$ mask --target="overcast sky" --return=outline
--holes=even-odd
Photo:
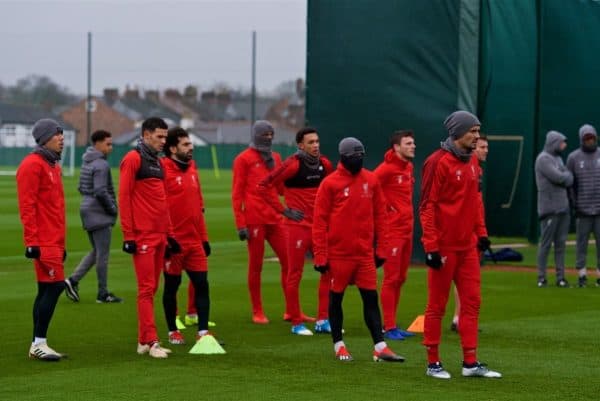
[[[144,1],[140,0],[70,1],[0,1],[0,84],[11,85],[28,74],[45,75],[77,94],[85,94],[87,86],[87,31],[93,33],[92,92],[99,95],[105,87],[117,87],[123,89],[128,85],[148,89],[174,87],[181,88],[190,83],[205,88],[222,81],[234,87],[250,88],[251,72],[251,31],[257,30],[257,90],[271,90],[280,82],[305,76],[306,30],[306,0],[233,0]]]

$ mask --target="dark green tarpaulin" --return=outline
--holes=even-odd
[[[547,130],[556,129],[569,136],[569,152],[578,146],[577,131],[582,123],[600,124],[597,109],[600,98],[600,2],[592,0],[455,0],[374,2],[370,1],[322,1],[308,0],[307,121],[320,130],[324,153],[336,160],[336,144],[343,136],[356,136],[366,144],[369,168],[380,162],[390,134],[396,129],[411,128],[416,132],[417,152],[415,163],[417,177],[424,158],[439,146],[439,141],[445,137],[442,122],[449,113],[460,108],[477,113],[482,118],[482,131],[490,136],[490,154],[486,169],[486,188],[485,201],[488,228],[491,234],[536,237],[538,228],[535,206],[536,192],[533,170],[534,159],[541,150]]]

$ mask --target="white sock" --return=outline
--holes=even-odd
[[[452,322],[456,325],[458,325],[459,318],[458,316],[454,316]]]
[[[318,320],[316,323],[316,324],[321,325],[325,323],[327,321],[325,320]]]
[[[374,346],[375,351],[380,352],[387,347],[387,345],[385,341],[383,341],[376,343]]]
[[[339,341],[334,344],[334,349],[336,353],[338,352],[341,347],[345,347],[345,343],[343,341]]]
[[[46,338],[35,337],[33,343],[31,343],[35,346],[48,342]]]
[[[580,269],[579,268],[578,273],[579,277],[585,277],[587,274],[587,269],[584,267]]]
[[[187,314],[186,316],[189,318],[197,318],[198,315],[196,314]]]
[[[207,334],[208,334],[208,330],[199,330],[198,333],[199,336],[203,336]]]
[[[170,331],[169,330],[168,335],[172,335],[174,333],[178,331],[179,330],[174,330],[176,331]]]

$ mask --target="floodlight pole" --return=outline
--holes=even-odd
[[[252,69],[251,104],[251,118],[252,124],[253,126],[256,119],[255,105],[256,101],[256,31],[252,31]]]
[[[91,67],[92,59],[92,33],[88,31],[87,37],[88,41],[87,42],[88,46],[87,47],[87,100],[86,104],[87,128],[87,137],[89,141],[91,137],[91,112],[92,104],[91,83],[92,65]]]

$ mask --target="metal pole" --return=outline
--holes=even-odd
[[[91,79],[92,69],[91,65],[92,61],[92,33],[88,32],[88,39],[87,70],[87,100],[86,104],[87,118],[87,135],[88,141],[91,137],[91,104],[92,100],[91,87]]]
[[[255,105],[256,101],[256,31],[253,31],[252,34],[252,84],[251,91],[251,114],[252,126],[256,119]]]

